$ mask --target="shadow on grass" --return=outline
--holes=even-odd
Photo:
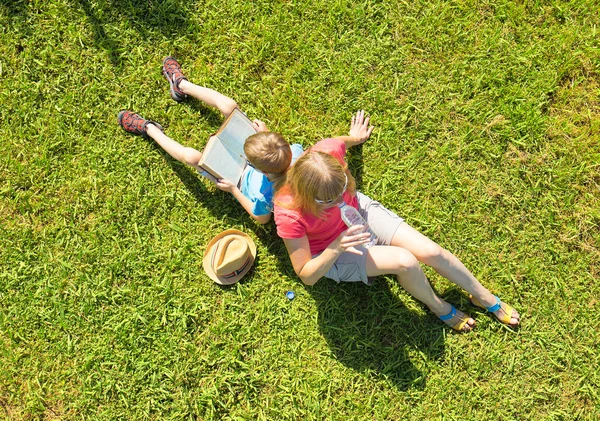
[[[201,180],[202,176],[192,169],[173,158],[156,143],[151,140],[149,140],[154,148],[158,151],[177,176],[199,204],[211,212],[212,215],[221,220],[227,218],[232,220],[231,225],[238,224],[243,224],[248,221],[242,219],[247,215],[239,204],[231,196],[231,194],[219,190],[212,192],[206,187],[205,183],[210,183]]]
[[[384,277],[379,277],[373,287],[357,284],[335,284],[331,281],[324,280],[308,290],[318,305],[318,319],[321,331],[334,355],[341,363],[359,372],[384,378],[403,391],[413,388],[422,389],[426,386],[426,373],[417,368],[411,359],[419,359],[418,355],[423,355],[428,359],[440,359],[444,353],[444,327],[432,317],[422,316],[406,308],[399,298],[391,291]],[[253,223],[250,217],[229,193],[218,191],[210,193],[197,173],[171,157],[152,140],[152,143],[195,199],[218,219],[246,226],[249,221],[251,229],[271,255],[275,256],[279,272],[295,277],[284,243],[277,235],[275,223],[260,225]],[[199,101],[189,100],[185,105],[202,114],[217,128],[223,119],[219,112]],[[351,159],[351,170],[357,174],[357,186],[361,179],[362,169],[362,147],[353,148]],[[255,275],[254,269],[241,282],[251,282]],[[221,286],[222,291],[236,291],[229,286]],[[258,255],[255,268],[260,264]]]
[[[371,287],[358,283],[348,283],[336,284],[332,281],[322,280],[309,290],[318,307],[318,320],[321,331],[336,359],[348,367],[360,372],[384,378],[400,390],[405,391],[412,388],[421,389],[426,386],[426,374],[414,365],[413,360],[423,360],[417,354],[436,360],[442,358],[444,353],[444,326],[436,321],[432,315],[422,316],[406,308],[400,299],[390,289],[385,277],[379,277]]]
[[[113,28],[119,23],[126,20],[130,26],[134,28],[147,39],[153,31],[158,31],[165,36],[176,36],[181,33],[192,34],[201,32],[194,22],[187,19],[188,14],[187,7],[193,7],[193,3],[188,0],[177,0],[165,1],[129,0],[121,1],[111,0],[98,2],[90,0],[71,0],[72,8],[81,10],[86,16],[93,33],[94,44],[97,48],[105,51],[113,65],[118,67],[122,66],[122,57],[129,47],[123,44],[121,39],[110,34],[106,28]],[[38,14],[42,6],[36,2],[21,0],[0,0],[0,6],[10,18],[21,17],[26,23],[28,15]]]
[[[188,107],[195,111],[197,114],[202,115],[211,126],[214,127],[214,131],[215,133],[224,121],[225,117],[215,108],[207,105],[203,102],[193,97],[188,97],[181,105]],[[208,135],[206,137],[208,140]]]
[[[96,47],[105,51],[113,65],[119,68],[122,64],[122,56],[129,46],[122,44],[122,40],[109,35],[105,28],[115,24],[124,18],[139,32],[147,39],[152,31],[158,30],[165,36],[175,35],[185,30],[192,32],[189,26],[194,24],[186,18],[188,14],[184,6],[188,2],[184,0],[164,2],[151,2],[144,0],[93,2],[89,0],[73,0],[73,3],[85,13],[91,26]]]
[[[27,2],[24,0],[19,1],[17,0],[0,0],[0,5],[5,11],[9,17],[13,17],[22,15],[26,13],[27,6],[26,5]]]
[[[347,151],[346,157],[350,171],[354,177],[356,182],[356,186],[357,190],[362,191],[363,179],[363,144],[349,148]]]
[[[230,193],[218,190],[213,192],[208,190],[204,184],[210,181],[203,181],[198,173],[173,158],[152,140],[153,145],[162,156],[186,188],[194,197],[197,203],[208,210],[214,217],[224,222],[226,226],[242,225],[250,229],[241,229],[247,233],[251,230],[261,243],[266,246],[269,254],[277,256],[276,262],[280,273],[285,273],[290,276],[295,276],[294,272],[288,257],[284,242],[276,235],[276,228],[273,222],[263,225],[254,222],[244,209]],[[260,254],[258,254],[251,270],[243,278],[239,283],[251,283],[260,264]],[[235,293],[234,285],[218,285],[225,292]]]
[[[110,60],[113,65],[117,66],[121,66],[121,55],[123,49],[118,42],[107,35],[104,29],[104,23],[97,16],[97,14],[88,0],[78,0],[76,2],[85,13],[92,28],[93,34],[94,42],[97,47],[106,51]]]

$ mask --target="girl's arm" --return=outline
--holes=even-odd
[[[256,215],[252,212],[253,208],[253,204],[247,197],[243,195],[239,188],[235,186],[230,182],[224,179],[220,179],[216,181],[217,187],[222,190],[230,192],[240,203],[249,215],[254,219],[261,224],[265,224],[270,221],[271,217],[271,213],[263,215]]]
[[[359,110],[356,115],[352,117],[350,130],[348,136],[341,136],[334,138],[344,142],[347,148],[349,147],[358,145],[364,143],[370,136],[374,128],[373,126],[369,126],[370,118],[368,115],[365,119],[365,114],[364,110]]]
[[[346,252],[357,254],[363,254],[353,246],[368,243],[370,236],[369,232],[355,234],[363,228],[360,226],[353,226],[339,235],[321,254],[313,258],[311,257],[309,242],[306,236],[296,239],[283,239],[287,249],[293,266],[296,273],[306,285],[314,285],[320,278],[324,276],[333,265],[341,253]]]

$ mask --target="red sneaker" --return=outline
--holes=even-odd
[[[135,135],[147,136],[146,127],[147,129],[148,124],[152,124],[159,128],[160,130],[164,132],[164,130],[161,125],[153,121],[144,119],[144,118],[128,110],[121,110],[118,115],[118,122],[121,127],[126,131]]]
[[[163,61],[162,68],[162,72],[165,77],[168,81],[170,85],[170,94],[173,100],[180,102],[187,98],[187,95],[179,88],[179,84],[181,80],[188,80],[183,74],[181,70],[181,66],[174,57],[168,55]]]

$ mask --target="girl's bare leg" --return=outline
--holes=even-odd
[[[401,286],[410,294],[417,299],[422,302],[435,314],[439,316],[450,313],[451,309],[451,305],[436,295],[425,275],[416,257],[409,251],[400,247],[384,246],[376,246],[369,249],[366,266],[368,276],[376,276],[393,273],[397,275],[397,278]],[[463,330],[471,330],[476,322],[470,318]]]
[[[406,223],[400,225],[393,238],[391,244],[408,250],[420,261],[430,266],[442,276],[459,286],[471,294],[482,304],[487,307],[494,305],[496,302],[494,295],[480,283],[458,258],[416,230]],[[511,316],[511,325],[517,325],[520,319],[519,314],[515,311]]]

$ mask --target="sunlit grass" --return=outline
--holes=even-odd
[[[0,2],[0,415],[6,419],[292,419],[296,420],[481,419],[595,419],[600,403],[598,296],[600,224],[600,49],[597,5],[593,2],[375,2],[193,2],[174,0],[161,2],[64,0]],[[116,123],[117,112],[126,107],[161,123],[170,136],[199,150],[221,122],[219,115],[194,101],[173,103],[159,68],[163,56],[178,56],[189,79],[234,97],[251,118],[260,118],[291,141],[308,146],[324,137],[346,133],[352,112],[365,108],[377,128],[366,145],[351,151],[348,159],[362,189],[461,258],[483,283],[522,312],[524,326],[514,333],[470,305],[465,295],[427,269],[435,289],[478,320],[477,330],[467,336],[452,333],[386,276],[370,287],[322,282],[306,289],[296,277],[273,225],[256,225],[230,196],[215,189],[148,141],[125,133]],[[219,288],[201,270],[202,251],[215,233],[228,228],[242,229],[256,240],[259,256],[252,274],[231,288]],[[284,298],[288,289],[297,292],[294,302]]]

